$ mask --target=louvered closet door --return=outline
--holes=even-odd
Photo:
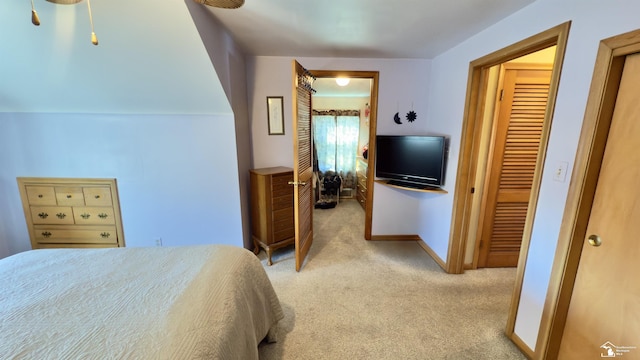
[[[503,79],[503,88],[499,108],[499,112],[493,138],[493,152],[490,162],[486,204],[482,226],[481,250],[478,263],[479,267],[508,267],[517,266],[518,259],[534,174],[547,101],[551,74],[551,70],[521,69],[513,69],[506,63]]]
[[[313,211],[312,176],[313,172],[312,165],[311,138],[311,84],[305,82],[304,78],[311,74],[294,59],[292,63],[293,89],[292,99],[294,108],[293,115],[294,165],[294,217],[295,241],[296,271],[300,271],[312,244],[313,238]]]

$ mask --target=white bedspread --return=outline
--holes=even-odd
[[[249,250],[228,246],[211,245],[207,246],[97,249],[57,249],[28,251],[0,260],[0,359],[258,359],[257,345],[276,325],[283,315],[278,299],[260,262]]]

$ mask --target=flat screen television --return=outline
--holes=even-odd
[[[388,180],[390,184],[415,188],[440,187],[444,185],[448,147],[448,139],[443,136],[434,136],[412,135],[407,136],[379,135],[376,138],[376,177]]]

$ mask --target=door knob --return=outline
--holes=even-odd
[[[602,241],[600,237],[600,236],[593,234],[588,237],[588,241],[591,246],[597,247],[601,245]]]
[[[291,185],[298,185],[305,186],[306,184],[306,182],[301,182],[289,181],[288,184]]]

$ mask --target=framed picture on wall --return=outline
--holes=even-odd
[[[268,131],[269,135],[285,135],[284,128],[283,103],[283,96],[267,96],[268,124]]]

